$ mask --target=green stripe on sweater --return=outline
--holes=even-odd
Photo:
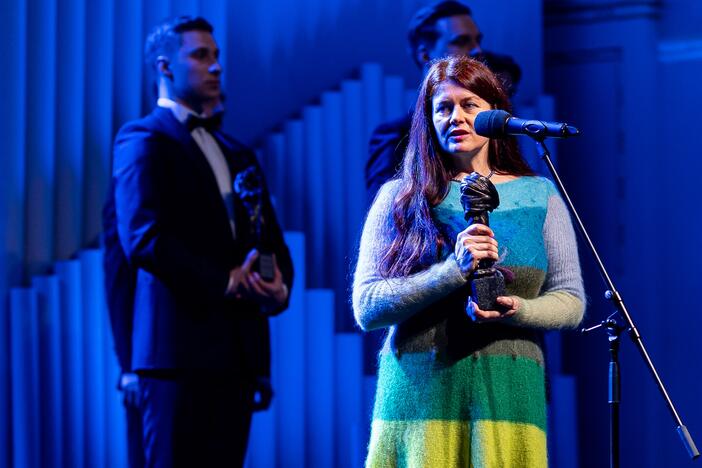
[[[381,355],[374,419],[385,420],[449,420],[456,421],[481,420],[504,421],[531,424],[545,431],[546,424],[545,409],[544,372],[539,364],[523,357],[501,356],[468,357],[449,365],[443,365],[430,353],[403,354],[399,359],[392,355]],[[520,387],[530,391],[519,391]]]

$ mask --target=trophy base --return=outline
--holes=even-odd
[[[476,271],[472,280],[472,299],[481,310],[488,311],[494,310],[503,313],[508,310],[503,307],[496,302],[496,297],[505,295],[505,283],[503,274],[499,270],[492,268],[487,269],[481,269]]]

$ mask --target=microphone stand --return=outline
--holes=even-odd
[[[621,333],[627,331],[631,339],[638,350],[655,381],[675,422],[677,432],[691,459],[697,459],[700,455],[693,440],[678,414],[650,357],[643,343],[642,338],[629,313],[620,294],[616,289],[569,196],[550,158],[550,154],[544,143],[544,135],[529,135],[534,139],[539,155],[548,167],[561,194],[596,262],[607,288],[604,296],[612,302],[616,310],[613,314],[600,324],[583,330],[585,332],[604,327],[608,330],[610,360],[609,367],[610,440],[610,468],[618,468],[620,451],[619,430],[620,382],[618,354]],[[624,326],[619,324],[618,318],[624,321]]]

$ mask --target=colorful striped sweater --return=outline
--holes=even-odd
[[[508,294],[519,296],[521,307],[513,317],[502,322],[474,324],[465,314],[465,303],[470,287],[458,268],[453,252],[424,271],[403,278],[383,279],[378,271],[379,260],[389,244],[382,234],[382,227],[387,222],[397,186],[397,181],[388,182],[381,190],[369,212],[362,235],[352,297],[355,319],[363,329],[389,327],[388,335],[379,357],[378,383],[367,467],[417,466],[438,467],[543,467],[547,466],[544,369],[541,330],[578,326],[582,319],[585,303],[574,231],[566,208],[550,181],[539,177],[522,177],[496,185],[501,204],[490,216],[490,224],[498,241],[502,266],[514,271],[515,280],[507,285]],[[451,183],[447,198],[433,209],[434,221],[451,240],[465,227],[458,183]]]

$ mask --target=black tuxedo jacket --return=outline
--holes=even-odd
[[[230,270],[242,264],[246,255],[256,244],[246,210],[235,197],[236,240],[232,235],[228,214],[213,173],[205,157],[184,125],[177,121],[169,109],[157,108],[143,119],[128,123],[120,130],[115,140],[112,185],[103,210],[106,272],[109,305],[118,354],[125,370],[235,373],[244,377],[270,375],[270,344],[268,322],[254,303],[225,296]],[[267,193],[264,187],[263,217],[265,234],[287,285],[291,291],[293,274],[291,260]],[[260,169],[253,152],[218,130],[214,135],[228,163],[233,181],[237,173],[251,166]]]
[[[401,165],[408,143],[411,124],[411,115],[407,115],[401,118],[381,124],[374,130],[370,138],[368,159],[365,168],[366,195],[368,206],[372,203],[380,187],[387,181],[396,175]]]

